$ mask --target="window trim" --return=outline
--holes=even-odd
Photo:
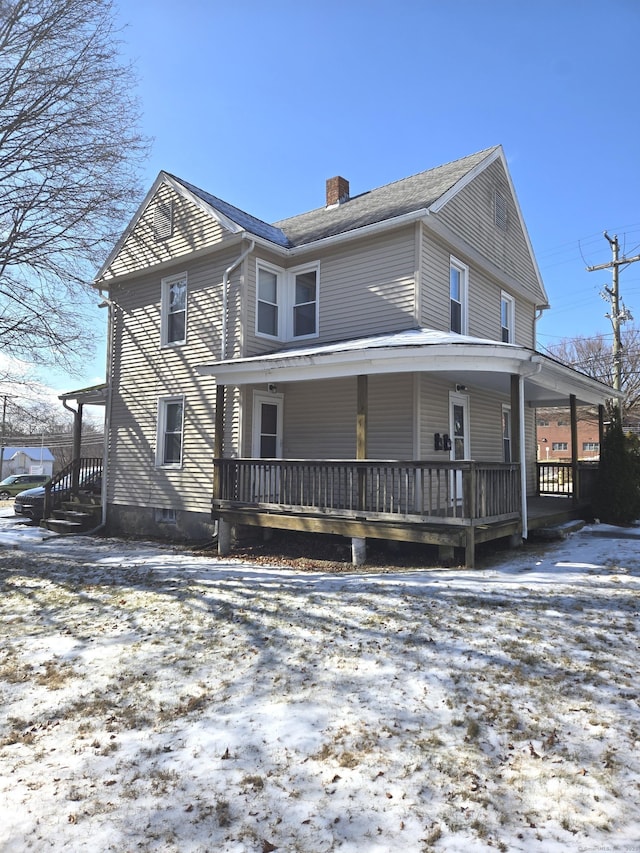
[[[166,277],[161,280],[161,347],[175,347],[184,345],[187,341],[188,296],[188,275],[186,271]],[[179,313],[170,311],[170,302],[169,293],[172,285],[184,279],[185,287],[184,330],[184,334],[183,338],[174,340],[169,340],[169,318],[172,313]]]
[[[501,409],[501,424],[503,451],[503,462],[508,463],[513,462],[513,424],[511,414],[511,406],[507,404],[502,404]],[[505,435],[505,418],[508,426],[508,435]],[[507,454],[506,452],[507,444],[509,449],[509,459],[506,458]]]
[[[449,323],[450,331],[456,334],[466,335],[468,332],[468,289],[469,267],[454,256],[450,254],[449,265]],[[453,301],[451,290],[451,274],[454,269],[460,274],[460,299],[458,304],[460,304],[460,331],[457,331],[452,328],[451,317],[451,308]]]
[[[320,261],[314,261],[287,269],[279,267],[261,259],[256,258],[255,287],[255,320],[254,327],[256,337],[288,342],[313,339],[319,337],[319,302],[320,280]],[[309,334],[301,335],[294,335],[294,321],[296,280],[297,276],[311,271],[315,272],[316,276],[315,307],[314,321],[315,331]],[[276,285],[277,289],[277,334],[273,335],[259,329],[259,275],[261,269],[277,275]]]
[[[167,395],[158,398],[157,409],[157,418],[156,441],[155,463],[156,467],[179,469],[183,467],[184,451],[185,402],[185,395]],[[180,443],[180,458],[178,462],[173,461],[167,462],[164,457],[165,441],[167,434],[167,407],[178,402],[181,406]]]
[[[501,291],[500,302],[500,315],[501,339],[503,343],[515,343],[515,300],[513,296],[505,291]],[[508,326],[503,326],[503,308],[506,304]],[[504,341],[504,336],[505,328],[508,333],[508,340]]]

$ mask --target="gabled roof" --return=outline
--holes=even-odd
[[[315,241],[413,213],[425,212],[432,206],[470,179],[473,175],[500,154],[501,146],[493,146],[482,151],[363,193],[333,207],[323,207],[291,217],[271,225],[169,173],[162,173],[178,186],[208,206],[213,214],[223,218],[230,230],[242,230],[282,247],[290,248],[299,247]]]
[[[359,228],[420,211],[425,211],[464,179],[470,177],[477,168],[493,160],[495,155],[501,151],[500,146],[495,146],[471,155],[397,181],[358,195],[339,205],[328,208],[324,207],[275,223],[287,237],[291,246],[298,246]]]
[[[177,177],[165,172],[164,174],[186,190],[193,196],[202,201],[214,211],[220,214],[227,220],[237,225],[240,229],[284,247],[289,245],[287,238],[280,229],[261,220],[201,189]]]
[[[3,448],[3,460],[10,460],[20,453],[24,454],[29,458],[35,461],[54,461],[54,458],[49,448],[37,446],[39,447],[7,447]]]

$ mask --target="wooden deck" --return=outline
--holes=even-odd
[[[215,459],[214,464],[214,491],[211,515],[219,521],[219,550],[222,555],[230,551],[230,527],[245,526],[341,535],[352,539],[354,562],[364,557],[366,539],[383,539],[437,545],[443,560],[456,561],[456,549],[463,550],[465,566],[474,566],[476,545],[508,536],[515,544],[522,541],[523,528],[520,495],[519,465],[510,463],[444,462],[365,460],[301,460]],[[529,530],[556,525],[580,517],[581,508],[566,491],[561,495],[532,497],[528,499],[527,521]],[[557,489],[557,476],[552,487]]]

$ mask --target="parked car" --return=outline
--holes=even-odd
[[[44,517],[44,501],[46,490],[44,486],[24,490],[16,495],[14,502],[14,511],[16,515],[22,515],[37,523]],[[52,495],[52,508],[57,508],[64,501],[70,498],[72,485],[71,478],[70,475],[54,485]],[[99,471],[84,478],[79,487],[80,492],[89,495],[100,495],[102,486],[102,476]]]
[[[22,491],[45,484],[51,478],[47,475],[27,474],[20,474],[16,475],[11,475],[7,477],[0,482],[0,500],[5,500],[16,495]]]

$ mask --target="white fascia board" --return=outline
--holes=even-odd
[[[500,145],[495,148],[491,153],[462,177],[447,191],[436,200],[430,207],[431,212],[436,213],[482,172],[492,163],[503,155],[502,146]]]
[[[509,170],[507,160],[501,144],[482,161],[478,164],[435,202],[429,208],[430,212],[436,213],[453,198],[477,176],[496,160],[501,160],[515,206],[516,212],[536,274],[540,290],[544,297],[544,304],[539,307],[550,307],[548,297],[533,249],[522,211]]]
[[[134,215],[126,227],[121,236],[109,254],[107,258],[94,278],[94,285],[103,286],[102,277],[120,251],[125,242],[136,226],[146,208],[157,191],[167,177],[166,173],[161,171],[156,178],[152,186],[147,193],[144,199],[137,209]]]
[[[566,394],[574,394],[584,404],[597,405],[603,403],[607,399],[623,398],[624,394],[584,374],[579,373],[571,368],[548,359],[543,356],[539,356],[544,365],[543,369],[536,379],[536,384],[548,391]]]
[[[449,344],[433,344],[422,347],[379,347],[329,353],[287,356],[266,356],[200,366],[197,371],[202,375],[214,375],[218,382],[236,385],[283,381],[305,381],[314,379],[335,378],[361,374],[376,375],[388,373],[459,371],[488,371],[528,375],[532,372],[531,351],[497,345]]]
[[[279,247],[280,251],[289,256],[294,256],[302,253],[306,253],[347,241],[369,236],[384,231],[400,227],[422,219],[429,215],[429,211],[425,207],[399,216],[352,229],[294,247],[286,248]]]
[[[218,221],[220,225],[233,234],[237,234],[244,230],[240,225],[217,209],[198,196],[193,193],[186,187],[174,179],[172,176],[164,173],[164,182],[171,186],[175,191],[198,207],[204,212]]]

